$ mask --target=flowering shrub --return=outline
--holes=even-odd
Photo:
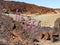
[[[20,21],[20,26],[24,27],[23,28],[23,30],[27,30],[28,33],[27,36],[28,34],[30,38],[33,38],[35,34],[37,34],[39,31],[41,27],[41,22],[40,20],[37,24],[37,27],[35,24],[37,21],[36,20],[31,18],[30,16],[18,15],[17,14],[16,18],[19,23]]]
[[[39,27],[40,29],[41,24],[39,23],[42,21],[39,21],[37,25],[38,26],[35,26],[35,22],[37,22],[35,19],[31,19],[31,17],[30,16],[26,16],[26,17],[23,15],[17,15],[16,17],[17,21],[21,22],[24,26],[23,25],[23,29],[28,30],[30,29],[35,30],[37,27],[37,31]],[[24,19],[24,17],[25,17],[25,18]]]

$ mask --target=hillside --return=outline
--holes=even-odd
[[[25,45],[24,43],[28,42],[27,43],[29,43],[33,45],[32,43],[32,40],[28,37],[28,32],[22,29],[21,25],[20,24],[20,23],[13,20],[11,17],[8,17],[8,16],[2,15],[0,14],[0,45],[23,45],[23,44]],[[25,41],[27,41],[25,42]],[[31,41],[29,42],[29,41]],[[8,19],[8,20],[7,20]],[[29,45],[29,44],[28,44]]]
[[[44,39],[40,39],[40,37],[41,35],[40,35],[41,34],[39,30],[39,33],[36,36],[35,33],[37,33],[37,29],[36,32],[34,33],[34,30],[31,30],[29,31],[29,30],[25,30],[23,29],[22,25],[21,25],[22,23],[20,23],[14,20],[14,18],[11,17],[9,17],[5,15],[2,15],[0,14],[0,45],[4,45],[5,44],[5,45],[35,45],[36,44],[36,45],[45,45],[46,43],[47,45],[60,45],[60,41],[54,43],[51,40],[44,40]],[[37,20],[42,20],[42,22],[41,23],[43,23],[44,25],[47,25],[47,24],[51,26],[51,25],[54,25],[52,24],[54,20],[60,17],[59,14],[53,14],[53,15],[51,14],[49,15],[49,14],[47,15],[46,13],[45,15],[38,15],[37,17],[35,16],[35,19],[37,19]],[[45,32],[46,30],[49,32],[48,30],[52,31],[52,28],[51,27],[43,27],[41,28],[42,29],[42,32]],[[32,40],[37,39],[39,42],[36,42]],[[31,35],[31,37],[33,36],[33,37],[36,37],[32,39],[30,38],[30,35]],[[12,16],[10,13],[9,16],[11,15]],[[43,22],[46,22],[46,23],[43,23]],[[30,34],[33,33],[33,35]],[[46,22],[47,20],[48,22]],[[34,34],[35,36],[33,36]],[[14,17],[15,15],[13,17]],[[37,17],[39,17],[37,18]],[[48,17],[46,18],[46,17]],[[1,43],[1,42],[3,42]],[[8,19],[8,20],[7,20]],[[49,21],[48,20],[49,20]],[[51,24],[51,25],[50,25]],[[48,29],[48,30],[47,29]],[[31,31],[31,32],[30,32]]]
[[[52,13],[56,13],[54,9],[53,8],[49,8],[41,6],[33,5],[35,4],[30,4],[22,2],[18,2],[10,1],[0,1],[0,10],[5,9],[7,9],[9,13],[15,13],[16,9],[18,9],[20,15],[21,13],[34,14],[41,14]]]
[[[54,10],[58,13],[60,13],[60,9],[58,8]]]

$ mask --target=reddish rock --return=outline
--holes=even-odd
[[[24,13],[31,14],[41,14],[52,13],[56,13],[54,9],[53,8],[49,8],[41,6],[33,5],[35,4],[30,4],[22,2],[18,2],[10,1],[1,1],[1,3],[0,3],[2,7],[8,9],[6,10],[11,11],[9,13],[11,12],[15,13],[16,9],[18,9],[20,13]]]

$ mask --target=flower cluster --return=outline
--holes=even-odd
[[[20,26],[24,27],[22,29],[28,32],[28,33],[27,35],[29,35],[30,38],[34,38],[35,35],[37,35],[40,32],[40,28],[41,28],[41,21],[38,21],[30,16],[26,16],[26,15],[18,15],[16,16],[17,21],[20,22]],[[22,25],[23,25],[23,26]]]
[[[21,15],[17,15],[16,18],[18,22],[19,20],[19,22],[24,24],[24,25],[23,29],[27,30],[31,29],[29,30],[39,30],[39,29],[41,26],[41,21],[38,22],[36,26],[35,24],[37,21],[36,20],[31,18],[31,16],[27,16]]]

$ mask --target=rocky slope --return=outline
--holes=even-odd
[[[14,14],[17,8],[19,11],[19,13],[23,13],[32,14],[41,14],[52,13],[56,13],[54,10],[54,9],[41,6],[33,5],[35,4],[30,4],[22,2],[18,2],[10,1],[0,1],[0,8],[4,9],[2,8],[4,8],[8,10],[10,14],[12,11]]]
[[[58,13],[60,13],[60,9],[59,10],[58,8],[54,10]]]
[[[27,41],[28,45],[30,45],[28,44],[34,45],[32,43],[32,41],[29,37],[28,39],[27,32],[28,31],[24,31],[20,25],[20,23],[15,21],[10,17],[6,16],[0,14],[0,45],[27,45],[26,43]],[[29,41],[30,41],[30,42],[29,43]]]

